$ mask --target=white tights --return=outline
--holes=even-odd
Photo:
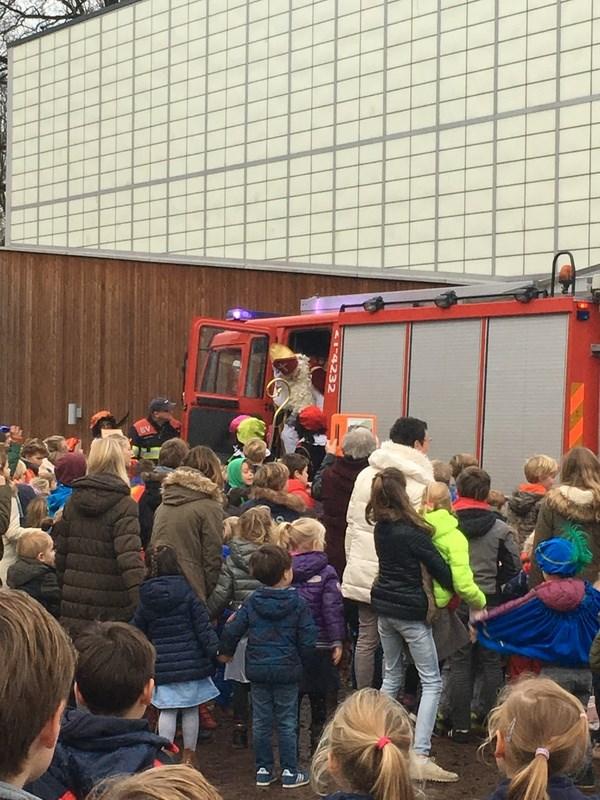
[[[199,709],[197,705],[189,708],[177,709],[165,709],[160,711],[158,723],[158,731],[159,735],[173,742],[175,738],[178,713],[181,709],[182,720],[183,747],[187,750],[196,750],[199,731]]]

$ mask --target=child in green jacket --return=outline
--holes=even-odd
[[[487,603],[484,594],[475,583],[473,573],[470,566],[469,547],[468,541],[458,527],[458,520],[451,511],[451,500],[448,486],[440,482],[433,482],[428,485],[423,498],[423,516],[434,529],[433,544],[450,568],[455,592],[469,607],[478,610],[483,609]],[[452,599],[453,594],[434,581],[433,588],[435,603],[438,608],[446,608]]]

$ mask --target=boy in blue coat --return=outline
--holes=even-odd
[[[75,674],[75,692],[78,708],[67,710],[63,718],[56,751],[47,772],[27,787],[27,791],[44,800],[82,800],[100,780],[115,775],[132,774],[163,763],[173,763],[167,749],[172,749],[169,741],[152,733],[146,720],[142,718],[151,698],[154,685],[155,650],[141,632],[125,623],[105,622],[92,625],[76,640],[78,659]]]
[[[256,786],[265,787],[275,782],[272,742],[272,729],[274,720],[278,731],[282,788],[295,788],[309,783],[309,776],[297,768],[297,747],[298,693],[303,667],[316,645],[317,631],[308,606],[295,589],[290,587],[293,577],[291,556],[281,547],[267,544],[258,549],[250,558],[250,573],[262,584],[245,602],[241,609],[229,619],[222,634],[220,649],[222,662],[231,660],[239,641],[247,634],[246,674],[251,686],[253,717],[253,741],[256,765]]]

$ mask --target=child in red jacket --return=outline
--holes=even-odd
[[[309,460],[304,456],[297,453],[290,453],[283,456],[281,460],[289,470],[290,477],[287,484],[287,492],[300,498],[304,503],[307,509],[313,509],[315,506],[315,501],[312,497],[309,484]]]

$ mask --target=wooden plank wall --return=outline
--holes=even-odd
[[[145,414],[149,399],[160,394],[180,401],[182,384],[181,369],[190,321],[195,316],[222,317],[226,309],[237,305],[288,314],[298,312],[301,299],[309,296],[414,288],[432,284],[343,277],[179,265],[0,250],[0,424],[21,424],[28,435],[47,436],[56,433],[87,438],[88,417],[101,408],[109,408],[118,417],[130,412],[129,422]],[[67,404],[75,401],[82,409],[83,416],[77,425],[67,426]]]

